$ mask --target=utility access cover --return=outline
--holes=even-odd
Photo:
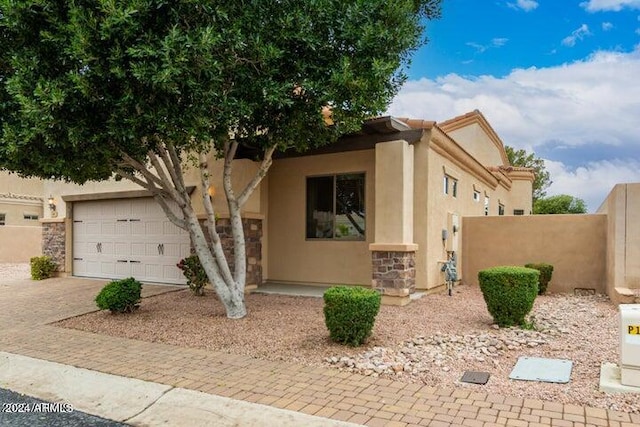
[[[553,359],[530,357],[520,357],[517,362],[509,377],[510,379],[556,383],[569,383],[572,369],[572,361],[563,359]]]
[[[483,385],[487,383],[491,374],[487,372],[465,371],[460,381],[463,382]]]

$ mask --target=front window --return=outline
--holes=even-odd
[[[6,214],[4,213],[0,213],[0,226],[4,226],[5,224],[6,218]]]
[[[524,210],[520,209],[514,209],[513,214],[517,216],[521,216],[524,215]]]
[[[498,215],[502,215],[501,216],[505,214],[505,208],[503,204],[499,204],[498,209]]]
[[[481,197],[481,195],[480,191],[474,190],[473,195],[473,199],[475,202],[479,202]]]
[[[23,219],[28,220],[38,220],[39,218],[40,217],[36,214],[25,213],[24,215],[23,213]]]
[[[357,174],[347,174],[307,178],[307,189],[306,238],[313,239],[365,240],[365,203],[364,194],[365,180],[364,173]]]

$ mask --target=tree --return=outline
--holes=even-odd
[[[535,201],[533,208],[533,214],[583,214],[587,212],[585,203],[582,199],[564,194],[552,196],[546,198],[542,198]]]
[[[422,34],[425,20],[439,17],[441,0],[357,0],[203,1],[130,0],[22,1],[0,0],[0,167],[27,176],[74,181],[105,180],[115,176],[128,179],[149,190],[173,223],[188,231],[194,248],[230,319],[245,317],[244,290],[246,275],[246,255],[240,209],[268,171],[274,151],[292,149],[301,151],[334,141],[342,134],[358,130],[364,119],[382,113],[405,79],[403,69],[413,51],[423,43]],[[214,225],[216,214],[205,190],[203,200],[208,224],[201,228],[186,190],[182,172],[189,159],[200,171],[202,188],[208,188],[210,172],[206,154],[213,151],[223,162],[223,181],[233,235],[235,263],[231,271]],[[260,169],[244,188],[235,189],[230,182],[237,151],[248,148],[254,153]],[[170,209],[173,202],[180,208],[178,214]]]
[[[516,150],[509,146],[505,146],[506,153],[509,161],[512,166],[532,168],[534,170],[535,178],[533,184],[533,203],[546,196],[546,190],[552,183],[549,172],[546,169],[544,160],[535,156],[535,153],[529,153],[523,149]]]

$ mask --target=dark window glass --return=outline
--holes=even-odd
[[[307,187],[306,238],[357,240],[365,240],[365,221],[364,174],[346,174],[342,175],[307,178]]]
[[[524,210],[520,209],[514,209],[513,214],[516,215],[524,215]]]

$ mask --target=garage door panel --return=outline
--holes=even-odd
[[[131,272],[132,270],[131,265],[128,261],[122,260],[119,261],[121,262],[116,261],[115,266],[115,273],[117,278],[126,278],[130,276],[131,276]]]
[[[74,260],[73,271],[75,275],[90,277],[115,278],[123,278],[132,276],[141,281],[151,281],[184,284],[186,280],[176,265],[182,257],[190,255],[190,241],[187,233],[171,224],[160,207],[150,197],[141,199],[127,199],[86,202],[77,202],[74,206],[73,251]]]
[[[133,219],[135,220],[130,221],[130,230],[132,235],[137,235],[142,236],[146,234],[145,226],[142,220],[137,219]]]
[[[88,235],[100,235],[101,233],[101,223],[97,221],[85,221],[84,224],[84,230],[87,236]]]
[[[131,233],[131,227],[129,222],[128,219],[121,219],[116,221],[115,228],[115,235],[119,236],[132,234]]]

